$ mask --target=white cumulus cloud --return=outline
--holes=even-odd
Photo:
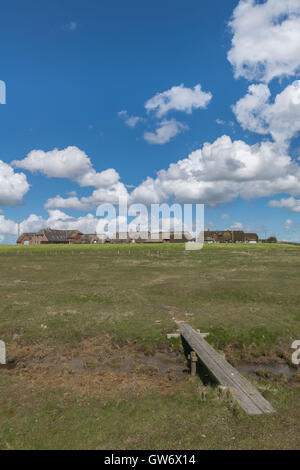
[[[93,167],[90,158],[83,151],[74,146],[70,146],[62,150],[55,149],[47,152],[40,150],[33,150],[22,160],[16,160],[12,162],[13,166],[33,172],[39,172],[49,177],[64,178],[68,178],[76,182],[81,186],[107,187],[115,183],[119,180],[119,176],[115,169],[108,169],[98,173]]]
[[[229,136],[224,135],[212,143],[205,143],[203,147],[191,153],[187,158],[171,164],[167,170],[160,170],[155,178],[148,178],[132,191],[131,198],[135,201],[149,203],[154,203],[171,200],[182,203],[190,203],[194,202],[212,204],[229,201],[239,196],[245,199],[264,197],[278,193],[289,193],[295,196],[300,195],[300,166],[293,161],[283,148],[272,142],[264,142],[251,146],[240,140],[232,141]]]
[[[290,198],[282,198],[279,200],[270,200],[268,204],[270,207],[283,208],[287,209],[292,212],[300,212],[300,200],[293,197],[288,197]]]
[[[44,226],[46,222],[42,216],[34,215],[36,214],[31,214],[28,218],[24,219],[20,225],[22,232],[32,232],[40,229]],[[4,237],[4,236],[9,235],[18,235],[18,223],[10,219],[7,219],[4,215],[0,215],[0,235]]]
[[[117,204],[123,200],[127,200],[129,196],[126,186],[123,183],[119,182],[105,188],[98,188],[93,191],[91,195],[80,198],[76,196],[72,196],[67,198],[64,198],[59,195],[53,198],[48,199],[48,200],[45,204],[45,209],[71,209],[80,210],[84,211],[90,209],[95,209],[98,205],[107,203],[112,204]]]
[[[205,108],[211,100],[212,96],[211,92],[204,92],[202,89],[200,84],[198,84],[193,88],[188,88],[181,84],[181,85],[172,87],[168,90],[157,94],[146,102],[145,107],[147,111],[155,111],[158,118],[160,118],[167,114],[170,111],[182,111],[190,114],[194,109]]]
[[[167,143],[178,134],[183,131],[188,129],[188,126],[173,119],[171,120],[163,120],[159,125],[153,133],[148,131],[144,132],[144,140],[151,144],[156,144],[161,145]]]
[[[22,200],[24,196],[29,190],[29,185],[27,181],[26,175],[23,173],[15,173],[12,167],[0,160],[0,206],[16,206],[22,204]]]
[[[243,128],[261,134],[271,134],[274,140],[282,143],[286,143],[300,131],[300,80],[297,80],[288,86],[280,93],[275,98],[274,103],[269,103],[270,91],[267,85],[263,84],[253,85],[249,86],[247,94],[237,102],[233,109],[237,119]]]
[[[231,49],[228,54],[228,59],[233,66],[236,78],[243,77],[249,80],[256,80],[268,82],[275,77],[292,76],[299,70],[300,64],[300,0],[268,0],[264,2],[253,0],[241,0],[234,11],[229,25],[233,33]]]
[[[59,209],[63,208],[68,209],[83,210],[81,211],[87,210],[90,208],[89,204],[84,204],[77,196],[73,196],[66,198],[61,197],[63,196],[58,195],[53,198],[48,199],[44,206],[47,209]]]
[[[49,216],[46,222],[46,226],[56,229],[68,230],[77,229],[83,233],[87,233],[91,234],[96,232],[97,223],[100,220],[93,215],[89,213],[83,216],[76,218],[77,217],[72,217],[59,210],[49,210]]]

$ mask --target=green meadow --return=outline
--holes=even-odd
[[[236,244],[206,245],[202,250],[185,252],[183,244],[138,244],[134,245],[80,245],[0,246],[0,339],[6,341],[8,360],[12,367],[0,369],[0,449],[95,449],[201,449],[300,448],[300,380],[296,370],[289,377],[264,371],[264,366],[291,366],[292,342],[300,337],[300,246],[283,244]],[[274,415],[249,417],[232,402],[218,396],[217,388],[212,384],[204,385],[199,377],[190,377],[180,339],[167,340],[166,334],[176,332],[176,320],[183,320],[209,334],[207,340],[234,365],[248,364],[257,365],[258,373],[247,376],[269,400],[277,411]]]

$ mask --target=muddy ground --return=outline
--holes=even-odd
[[[77,347],[48,347],[38,344],[28,346],[13,342],[9,345],[9,352],[8,363],[6,368],[10,375],[21,378],[26,383],[39,390],[62,388],[68,391],[76,392],[78,396],[100,396],[109,399],[117,397],[120,391],[136,395],[140,393],[155,391],[161,394],[178,392],[190,376],[189,362],[181,350],[173,351],[165,347],[150,354],[136,348],[135,344],[124,346],[114,345],[109,342],[104,344],[98,339],[81,341]],[[277,362],[270,363],[271,356],[266,358],[264,364],[261,358],[257,358],[257,362],[237,364],[235,356],[235,367],[243,373],[277,382],[289,387],[300,387],[300,369],[296,367],[292,368],[282,359],[278,358]],[[211,382],[203,367],[201,377],[205,385]]]

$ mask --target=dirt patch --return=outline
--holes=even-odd
[[[119,347],[106,343],[102,343],[98,340],[84,340],[76,348],[68,347],[49,347],[38,344],[30,346],[21,346],[15,342],[9,345],[9,351],[10,361],[16,366],[6,372],[16,376],[21,380],[20,385],[25,382],[36,390],[62,387],[67,394],[69,390],[83,396],[99,396],[109,399],[116,398],[121,391],[123,396],[158,391],[163,394],[178,391],[185,381],[185,376],[188,371],[187,365],[182,355],[167,351],[159,351],[152,355],[148,355],[135,349],[134,345]]]

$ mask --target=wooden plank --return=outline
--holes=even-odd
[[[252,415],[276,412],[271,405],[258,391],[251,383],[247,380],[204,340],[188,323],[178,323],[182,335],[189,345],[196,353],[200,360],[207,368],[219,384],[229,387],[235,398],[240,405],[248,414]]]

